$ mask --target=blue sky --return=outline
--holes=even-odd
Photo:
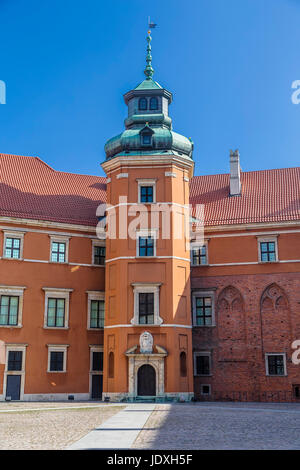
[[[229,172],[229,150],[239,148],[243,171],[299,166],[300,144],[300,106],[292,103],[292,82],[300,79],[300,0],[153,0],[146,2],[139,0],[42,0],[0,0],[1,36],[0,80],[5,81],[7,88],[7,104],[0,106],[0,152],[27,155],[37,155],[55,169],[77,173],[104,174],[99,164],[105,159],[104,146],[106,140],[122,131],[127,110],[122,96],[144,79],[143,71],[145,66],[147,23],[148,16],[159,24],[152,34],[154,78],[173,93],[174,100],[170,108],[174,130],[194,140],[195,175]]]

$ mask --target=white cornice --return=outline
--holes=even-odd
[[[161,155],[132,155],[115,157],[102,163],[102,167],[106,173],[120,167],[128,166],[129,167],[133,166],[135,167],[139,166],[142,167],[150,164],[152,168],[156,166],[163,165],[178,165],[186,169],[193,170],[194,166],[194,162],[185,157],[182,157],[174,154],[172,155],[168,154],[168,155],[159,154]]]

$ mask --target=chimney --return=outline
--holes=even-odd
[[[230,150],[230,196],[237,196],[241,195],[241,178],[240,157],[239,152],[238,150],[234,151]]]

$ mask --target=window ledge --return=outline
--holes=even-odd
[[[67,327],[54,327],[44,326],[43,329],[52,330],[68,330],[71,328]]]
[[[0,325],[0,328],[21,328],[24,326],[22,325]]]
[[[57,374],[55,373],[65,373],[68,371],[49,371],[48,369],[47,373],[53,374],[53,373]]]

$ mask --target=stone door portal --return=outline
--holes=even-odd
[[[139,368],[138,373],[138,385],[137,383],[138,388],[137,392],[138,396],[155,396],[156,394],[156,374],[155,370],[152,366],[148,364],[144,364]]]

